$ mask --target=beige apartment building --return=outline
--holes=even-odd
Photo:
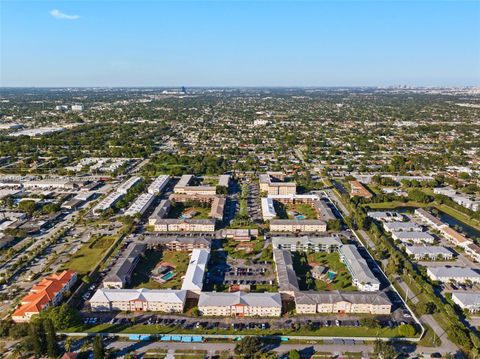
[[[257,317],[280,317],[282,310],[282,303],[280,293],[247,293],[238,291],[233,293],[221,292],[202,292],[199,297],[198,308],[201,314],[207,316],[218,316]]]
[[[270,221],[270,231],[275,232],[327,232],[327,225],[325,221],[319,220],[299,220],[275,219]]]
[[[179,219],[170,219],[159,219],[155,222],[154,227],[154,231],[161,232],[215,232],[215,219],[187,219],[183,220]]]
[[[184,308],[187,292],[184,290],[163,290],[135,289],[109,289],[103,288],[97,290],[90,300],[91,311],[129,311],[133,312],[144,311],[150,311],[170,313],[182,313]]]
[[[266,174],[260,174],[259,177],[260,191],[265,192],[269,195],[291,195],[296,193],[296,182],[283,182],[285,176],[281,173],[276,173],[270,172]]]
[[[296,313],[301,314],[332,313],[354,313],[358,314],[362,313],[378,315],[391,313],[391,303],[386,295],[382,292],[352,292],[326,291],[324,292],[299,292],[295,293]]]

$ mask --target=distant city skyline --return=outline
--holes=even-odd
[[[480,1],[393,1],[389,2],[347,1],[332,2],[322,1],[291,2],[287,1],[118,1],[16,1],[6,0],[0,9],[0,87],[275,87],[323,87],[406,86],[447,87],[480,86]]]

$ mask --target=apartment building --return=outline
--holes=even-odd
[[[296,313],[301,314],[332,313],[347,314],[364,314],[381,315],[390,314],[392,305],[386,294],[378,291],[372,292],[351,292],[329,291],[320,292],[309,291],[305,292],[299,292],[295,294],[295,299]]]
[[[439,281],[444,283],[451,282],[464,283],[469,282],[476,283],[480,283],[480,273],[470,268],[460,267],[427,267],[427,274],[431,280],[435,281]]]
[[[354,180],[356,181],[349,181],[350,189],[351,187],[350,196],[352,197],[356,196],[360,197],[369,198],[373,197],[372,193],[358,181]]]
[[[149,222],[148,222],[150,226],[154,226],[156,224],[157,220],[159,220],[167,216],[171,208],[171,201],[169,200],[161,200],[159,204],[155,209],[152,214],[149,218]]]
[[[410,256],[417,260],[449,260],[453,259],[453,253],[448,249],[444,247],[440,246],[405,246],[405,252]]]
[[[325,221],[319,220],[314,220],[278,219],[274,219],[270,221],[270,231],[273,232],[327,232],[327,225]]]
[[[279,287],[279,293],[289,295],[293,297],[295,292],[300,291],[297,277],[295,271],[293,267],[293,262],[291,252],[286,250],[277,249],[273,249],[273,257],[276,267],[277,282]]]
[[[292,252],[297,251],[308,252],[306,251],[323,252],[328,252],[328,253],[336,251],[343,245],[340,239],[336,237],[312,237],[305,236],[301,237],[272,237],[272,245],[274,249],[278,249],[287,250]]]
[[[401,213],[392,211],[369,211],[368,213],[367,211],[367,216],[375,220],[382,222],[403,222],[404,217]]]
[[[115,191],[106,196],[106,197],[93,207],[93,214],[96,216],[101,215],[103,212],[111,207],[125,195],[123,194]]]
[[[105,288],[115,288],[119,289],[124,287],[129,284],[132,274],[140,259],[141,255],[145,252],[146,244],[142,243],[133,242],[128,245],[126,249],[122,252],[120,256],[110,270],[107,276],[103,279],[103,284]]]
[[[401,232],[391,232],[391,235],[394,240],[397,240],[405,244],[411,244],[409,243],[420,244],[424,243],[433,244],[435,240],[433,236],[426,232],[403,232],[399,231]]]
[[[222,292],[202,292],[199,297],[198,308],[201,314],[207,316],[216,316],[255,317],[281,317],[282,307],[281,295],[278,293],[247,293],[239,291],[230,293]]]
[[[341,261],[345,264],[350,273],[352,277],[353,283],[360,291],[370,292],[371,291],[378,291],[380,288],[380,282],[372,272],[368,265],[366,261],[360,254],[357,249],[355,245],[342,245],[339,250],[340,257]]]
[[[480,262],[480,246],[476,245],[478,244],[471,243],[464,247],[465,253],[473,259],[474,261],[479,262]]]
[[[155,196],[149,193],[144,193],[137,197],[137,199],[131,205],[124,213],[125,216],[130,216],[143,215],[145,212],[150,206],[155,198]]]
[[[269,195],[290,195],[296,193],[296,182],[284,182],[285,176],[283,173],[269,172],[268,173],[259,175],[260,191],[265,192]]]
[[[480,311],[480,292],[465,292],[454,291],[452,294],[452,301],[458,305],[459,307],[472,313],[476,313],[476,312]]]
[[[147,192],[153,195],[158,195],[164,191],[170,180],[170,176],[168,175],[161,175],[156,178],[149,186],[147,190]]]
[[[192,195],[216,195],[216,186],[191,186],[190,184],[195,177],[192,175],[183,175],[177,184],[174,188],[174,193]]]
[[[443,227],[448,226],[439,219],[424,209],[420,208],[417,208],[414,213],[417,216],[425,223],[435,229],[439,230]]]
[[[215,232],[215,219],[171,219],[165,218],[167,219],[160,219],[155,221],[154,227],[154,231],[159,232]]]
[[[12,316],[12,320],[18,323],[25,322],[29,322],[32,317],[38,315],[43,310],[51,306],[56,306],[61,303],[65,293],[71,289],[77,280],[77,273],[67,270],[57,274],[55,274],[41,280],[38,284],[34,285],[28,294],[21,299],[20,303],[20,307],[16,309]]]
[[[385,231],[390,233],[395,232],[421,232],[423,231],[422,227],[413,222],[386,222],[382,224]]]
[[[225,197],[215,196],[212,202],[211,206],[211,210],[209,216],[210,217],[220,221],[223,221],[224,215],[224,210],[226,202],[226,198]]]
[[[148,248],[153,248],[160,247],[166,250],[171,251],[187,251],[191,252],[195,249],[206,249],[210,248],[211,240],[206,238],[200,237],[167,237],[147,236],[144,242]]]
[[[456,246],[458,246],[462,248],[466,248],[469,245],[473,243],[473,242],[461,234],[451,227],[445,226],[440,229],[441,232],[444,237],[451,242]]]
[[[261,198],[262,216],[264,221],[269,221],[273,219],[277,216],[274,205],[273,199],[271,198]]]
[[[183,280],[181,289],[192,292],[198,294],[202,291],[205,273],[210,256],[210,249],[194,249],[191,254],[188,267],[185,276]]]
[[[96,312],[123,311],[136,312],[140,311],[144,312],[149,311],[169,313],[182,313],[184,309],[187,293],[185,290],[175,290],[167,289],[163,290],[137,289],[113,289],[101,288],[96,291],[90,300],[90,306],[92,311]]]

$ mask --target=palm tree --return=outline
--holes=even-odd
[[[71,352],[74,340],[72,339],[74,338],[68,337],[67,337],[64,344],[64,348],[66,352]]]

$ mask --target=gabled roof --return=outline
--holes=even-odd
[[[261,307],[282,307],[281,297],[279,293],[247,293],[239,291],[234,293],[222,292],[201,292],[198,305],[200,307],[208,306],[227,307],[238,305]]]

